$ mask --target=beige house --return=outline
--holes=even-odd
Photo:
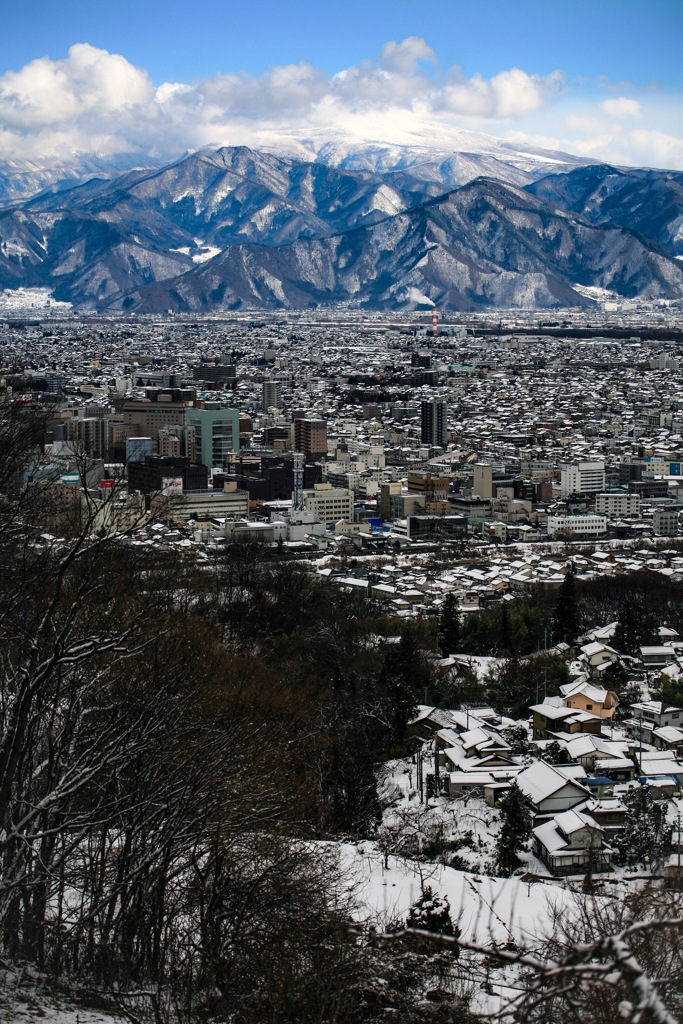
[[[612,719],[618,702],[617,696],[615,692],[596,685],[587,681],[578,680],[560,687],[560,691],[568,708],[588,712],[602,719]]]

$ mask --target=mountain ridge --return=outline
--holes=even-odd
[[[514,167],[509,180],[482,175],[449,189],[444,186],[468,154],[453,153],[439,166],[416,164],[384,171],[350,169],[237,146],[195,152],[163,167],[126,170],[114,179],[96,178],[59,191],[51,189],[0,211],[0,287],[48,286],[57,298],[87,309],[226,308],[298,308],[314,303],[367,305],[378,308],[401,308],[420,295],[449,308],[474,309],[502,305],[542,307],[591,304],[581,289],[598,287],[628,297],[677,299],[683,291],[682,268],[673,259],[681,242],[683,174],[585,164],[528,181],[528,173]]]

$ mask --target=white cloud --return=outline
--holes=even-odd
[[[146,70],[133,65],[124,57],[81,42],[73,45],[64,59],[40,58],[0,76],[0,159],[67,162],[71,155],[131,156],[136,160],[174,157],[185,150],[213,144],[250,143],[261,132],[340,126],[352,133],[372,132],[370,139],[397,132],[419,132],[426,122],[480,129],[499,136],[514,132],[529,143],[544,137],[550,146],[616,162],[683,166],[682,143],[672,125],[680,120],[680,100],[652,93],[640,102],[625,95],[587,102],[576,82],[567,85],[560,70],[543,76],[512,67],[487,78],[479,74],[467,75],[459,68],[441,69],[435,51],[422,37],[387,42],[376,60],[366,60],[330,76],[308,62],[272,67],[260,76],[230,71],[190,83],[171,81],[155,86]],[[647,117],[648,130],[636,130],[635,119]],[[662,117],[652,117],[655,103]]]
[[[380,57],[380,66],[386,70],[402,74],[412,74],[417,70],[419,61],[424,61],[436,65],[438,61],[435,51],[420,37],[411,36],[398,43],[394,41],[387,42],[383,48]]]
[[[683,138],[658,130],[627,130],[615,123],[601,122],[597,119],[566,118],[578,130],[576,135],[529,134],[519,131],[510,131],[506,137],[516,145],[526,144],[552,150],[560,150],[598,161],[621,165],[683,170]]]
[[[610,116],[617,118],[623,118],[627,117],[636,118],[640,118],[642,113],[642,108],[638,101],[624,97],[605,100],[601,105],[602,110]]]
[[[563,78],[559,71],[547,76],[530,75],[516,67],[499,73],[488,80],[477,74],[468,78],[455,68],[443,90],[438,106],[451,113],[500,120],[523,117],[540,110],[551,97],[562,90]]]

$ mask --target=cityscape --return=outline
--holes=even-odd
[[[59,5],[9,5],[0,35],[0,1022],[13,1024],[675,1024],[683,1019],[683,189],[680,46],[683,10],[677,0],[573,0],[572,5],[367,2],[227,5],[215,1],[90,5],[67,0]]]

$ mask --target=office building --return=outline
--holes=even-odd
[[[561,497],[566,497],[573,494],[587,494],[603,492],[605,488],[605,463],[601,461],[584,461],[580,462],[560,464],[561,478]]]
[[[432,446],[445,447],[447,443],[447,420],[448,410],[447,403],[443,401],[422,401],[421,406],[421,442]]]
[[[187,410],[185,422],[187,426],[194,429],[195,456],[199,462],[211,469],[227,467],[232,452],[239,452],[240,444],[240,416],[237,410],[224,407],[217,403],[205,402],[203,408],[195,408]]]
[[[304,509],[314,513],[320,521],[324,522],[328,526],[332,526],[342,519],[353,521],[354,509],[354,493],[348,489],[334,488],[328,483],[315,484],[313,489],[303,491]]]
[[[307,457],[315,459],[323,458],[327,453],[327,422],[323,420],[304,418],[295,418],[294,423],[294,451],[303,452]]]
[[[280,382],[276,381],[264,381],[262,384],[262,409],[266,410],[272,407],[276,408],[280,408],[282,399],[282,386]]]
[[[154,442],[152,437],[128,437],[126,440],[126,461],[127,463],[144,461],[145,457],[153,455],[154,449]]]

